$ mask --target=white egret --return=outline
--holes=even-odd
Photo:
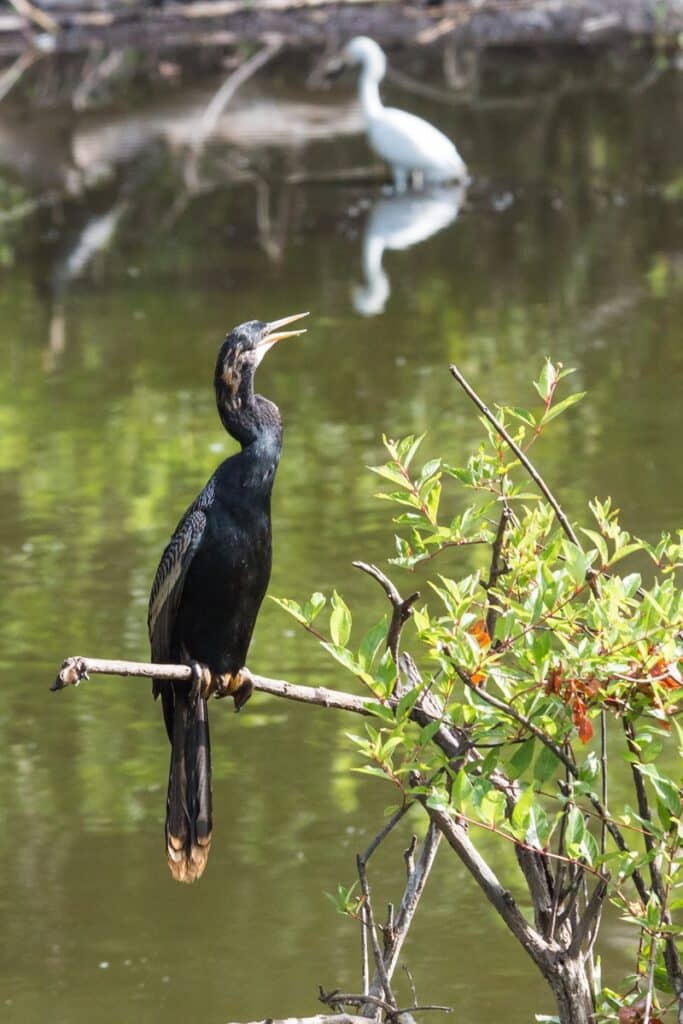
[[[351,40],[344,48],[343,55],[346,62],[361,65],[359,84],[359,96],[369,142],[377,154],[390,165],[396,190],[404,192],[411,177],[415,175],[428,185],[466,179],[467,169],[454,144],[439,130],[423,119],[405,111],[383,106],[378,85],[386,73],[387,63],[385,54],[376,42],[368,37],[359,36]]]
[[[365,284],[354,288],[352,297],[354,307],[359,314],[366,316],[376,315],[383,312],[391,291],[390,280],[383,267],[383,257],[385,250],[406,250],[426,240],[449,225],[456,219],[464,197],[464,188],[460,185],[423,193],[384,197],[374,204],[366,224],[363,240],[362,261]]]

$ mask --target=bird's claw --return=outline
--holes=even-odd
[[[190,663],[192,678],[190,693],[190,704],[193,709],[200,698],[206,699],[211,695],[213,679],[210,669],[206,666],[195,660]]]
[[[226,674],[216,678],[215,697],[221,699],[230,696],[234,699],[236,712],[240,710],[250,698],[254,688],[248,670],[243,668],[233,675]]]

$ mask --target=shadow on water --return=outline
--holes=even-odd
[[[441,450],[457,461],[477,438],[477,419],[455,391],[446,366],[455,359],[490,402],[529,403],[529,382],[547,353],[578,369],[574,381],[590,395],[537,450],[541,466],[574,516],[582,517],[584,496],[611,493],[632,530],[648,535],[677,526],[683,488],[679,451],[681,430],[683,258],[675,224],[683,194],[680,135],[671,131],[682,87],[674,72],[636,57],[618,70],[568,59],[524,66],[511,57],[483,70],[468,102],[446,103],[387,84],[387,98],[428,117],[455,138],[475,179],[464,201],[454,192],[394,199],[377,186],[327,181],[332,174],[370,162],[349,87],[317,99],[300,80],[251,83],[197,159],[191,133],[212,92],[199,84],[121,112],[71,114],[0,107],[0,431],[0,745],[3,956],[0,962],[0,1007],[7,1022],[161,1021],[249,1019],[315,1011],[316,985],[357,987],[356,934],[329,906],[322,893],[352,879],[353,854],[381,824],[391,793],[348,772],[354,761],[341,719],[256,698],[239,720],[213,708],[216,831],[207,877],[189,892],[171,884],[164,861],[162,830],[168,752],[161,719],[144,683],[101,681],[51,698],[46,689],[66,653],[146,657],[145,602],[158,555],[179,514],[231,446],[215,416],[210,378],[217,348],[228,326],[255,315],[268,320],[305,307],[313,311],[307,338],[276,352],[259,373],[259,387],[280,404],[285,422],[285,449],[274,500],[275,564],[271,593],[299,598],[337,586],[354,608],[359,632],[384,612],[379,594],[349,566],[353,557],[380,561],[392,552],[391,527],[365,466],[381,459],[379,435],[429,431],[426,456]],[[549,1005],[536,979],[459,869],[442,858],[406,953],[422,999],[454,1004],[463,1016],[520,1023]],[[249,660],[263,674],[352,688],[274,605],[265,603]],[[383,862],[387,898],[393,898],[401,879],[403,835]],[[617,924],[608,932],[605,971],[616,978],[625,967]],[[491,853],[506,884],[515,885],[507,850]],[[442,567],[457,573],[471,556],[458,554]],[[407,71],[430,84],[421,66]]]

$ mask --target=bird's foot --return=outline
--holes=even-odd
[[[214,688],[214,678],[208,666],[202,664],[196,661],[191,661],[190,666],[192,673],[192,680],[190,692],[190,704],[193,709],[200,698],[207,699],[211,694]]]
[[[235,703],[235,711],[239,712],[251,696],[254,688],[249,671],[244,668],[234,674],[226,674],[216,677],[215,695],[217,699],[232,696]]]

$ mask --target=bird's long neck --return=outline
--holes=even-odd
[[[360,75],[359,84],[359,97],[361,105],[365,118],[371,118],[376,116],[382,111],[383,107],[379,91],[379,83],[383,75],[378,69],[366,63],[363,67]]]
[[[226,387],[216,387],[217,408],[224,427],[241,445],[250,479],[243,481],[248,484],[272,486],[272,481],[279,462],[282,445],[282,422],[277,406],[262,396],[254,393],[251,376],[243,377],[237,389],[233,391]]]

